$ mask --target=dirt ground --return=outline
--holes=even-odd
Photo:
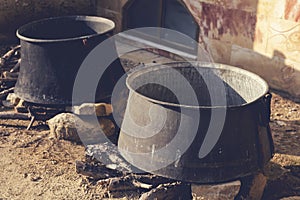
[[[75,160],[84,160],[84,147],[67,141],[61,140],[58,141],[51,136],[47,126],[41,123],[35,122],[33,129],[28,131],[26,127],[30,121],[12,120],[0,120],[0,150],[1,154],[0,159],[0,199],[101,199],[104,192],[99,190],[84,177],[76,173],[75,168]],[[264,199],[278,199],[290,196],[298,196],[300,200],[300,105],[273,93],[272,108],[272,117],[271,126],[276,150],[276,154],[267,169],[268,180],[268,184],[265,192]]]
[[[24,200],[45,199],[103,199],[104,196],[110,199],[114,199],[106,192],[105,188],[98,187],[83,176],[76,173],[75,166],[75,161],[85,159],[85,147],[63,140],[56,140],[50,133],[48,126],[41,122],[35,122],[31,130],[25,130],[30,121],[22,120],[0,120],[0,200],[9,199],[20,199]],[[263,199],[283,199],[286,197],[292,197],[289,199],[300,199],[300,104],[294,102],[273,92],[271,121],[270,123],[274,141],[276,154],[266,168],[265,173],[269,179],[264,194]],[[123,197],[117,199],[130,199],[131,191],[124,191]]]

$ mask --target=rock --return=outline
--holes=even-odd
[[[83,142],[85,144],[93,144],[101,142],[106,141],[106,137],[105,133],[108,133],[109,135],[113,135],[112,126],[112,121],[110,124],[106,119],[100,120],[101,124],[99,127],[99,122],[87,117],[88,118],[78,117],[77,115],[70,113],[62,113],[58,115],[47,121],[47,123],[50,129],[50,133],[57,139],[63,139],[79,143]],[[101,125],[104,130],[106,131],[101,131]]]
[[[8,101],[13,105],[15,106],[20,102],[20,98],[14,93],[9,93],[6,99]]]
[[[39,176],[33,176],[29,178],[31,179],[30,180],[34,182],[37,182],[43,179]]]
[[[241,185],[240,181],[233,181],[235,182],[223,183],[225,184],[208,185],[204,185],[192,184],[192,193],[193,193],[198,197],[205,199],[213,200],[226,199],[234,199],[234,198],[238,193]]]
[[[277,116],[282,116],[284,114],[276,112],[274,115]]]
[[[10,101],[6,100],[2,100],[2,103],[4,107],[10,108],[14,108],[14,106]]]
[[[81,142],[80,138],[78,135],[75,123],[77,123],[74,121],[80,121],[80,119],[77,119],[77,116],[67,113],[62,113],[64,114],[60,114],[51,119],[47,121],[47,123],[50,129],[50,134],[51,134],[57,139],[63,139],[75,142]]]
[[[28,111],[26,107],[26,102],[24,100],[20,100],[16,106],[15,107],[15,111],[21,113],[27,113]]]
[[[73,112],[74,114],[81,115],[95,115],[99,117],[104,116],[108,116],[113,112],[112,107],[110,104],[102,103],[95,103],[97,104],[91,103],[84,103],[79,106],[68,107],[67,106],[66,111]]]
[[[276,124],[282,127],[284,126],[288,126],[287,125],[285,122],[278,120],[277,119]]]
[[[292,108],[291,111],[296,112],[299,110],[295,107],[296,108]]]

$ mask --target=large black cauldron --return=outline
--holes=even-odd
[[[253,73],[237,68],[220,64],[193,62],[180,62],[148,67],[138,70],[129,75],[126,82],[130,92],[118,143],[118,147],[125,159],[135,166],[143,170],[174,179],[202,183],[212,183],[228,181],[251,175],[263,168],[273,155],[273,143],[269,125],[271,94],[268,93],[268,86],[265,81]],[[202,153],[203,146],[207,152]]]
[[[90,51],[97,45],[112,35],[113,30],[115,26],[113,21],[101,17],[83,16],[68,16],[64,17],[60,17],[44,19],[30,23],[21,27],[17,31],[17,35],[21,41],[21,65],[19,77],[15,88],[15,92],[18,96],[27,101],[38,104],[55,105],[67,105],[72,103],[72,92],[74,82],[77,72],[83,61]],[[100,81],[97,91],[95,101],[99,101],[109,97],[116,82],[124,73],[124,71],[118,59],[111,64],[104,74]],[[82,103],[80,99],[75,99],[73,103],[77,104]]]

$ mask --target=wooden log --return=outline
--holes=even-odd
[[[12,88],[10,87],[14,87],[17,81],[17,78],[0,78],[0,85],[2,90]]]
[[[11,58],[15,53],[16,51],[20,49],[21,46],[19,45],[15,47],[10,50],[1,57],[0,62],[0,66],[3,67]]]
[[[4,78],[0,78],[0,82],[2,83],[11,82],[16,82],[17,80],[17,78],[6,78],[2,77]]]
[[[17,63],[15,64],[13,68],[8,72],[12,73],[17,72],[18,71],[20,67],[21,59],[18,59]]]
[[[14,119],[25,120],[29,120],[31,119],[29,115],[25,113],[17,113],[13,111],[3,111],[1,112],[0,113],[0,119]]]
[[[17,79],[19,74],[20,73],[15,72],[11,73],[13,72],[6,71],[2,73],[4,78]]]
[[[1,92],[0,93],[0,99],[5,99],[8,94],[13,92],[14,91],[14,87],[10,88]]]

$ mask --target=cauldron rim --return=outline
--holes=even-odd
[[[115,23],[113,21],[106,18],[101,17],[97,16],[77,15],[68,15],[70,16],[65,16],[53,17],[45,18],[29,22],[30,23],[25,24],[18,28],[16,32],[16,36],[20,39],[28,42],[39,43],[47,43],[62,42],[80,40],[86,39],[98,36],[105,33],[112,31],[115,27]],[[106,30],[104,30],[101,32],[93,34],[90,34],[78,37],[74,37],[58,39],[45,39],[31,38],[22,34],[26,29],[35,24],[50,20],[57,20],[59,19],[71,19],[85,21],[92,20],[90,21],[105,23],[111,27]]]
[[[225,109],[223,108],[230,109],[239,108],[247,106],[252,104],[256,102],[260,99],[264,97],[269,91],[269,87],[267,83],[263,78],[256,74],[252,72],[236,67],[220,63],[204,62],[195,61],[181,62],[176,61],[172,62],[169,62],[145,67],[141,69],[137,69],[131,72],[126,79],[126,85],[130,92],[132,92],[142,98],[150,102],[164,106],[176,107],[180,108],[193,109]],[[148,97],[140,93],[133,89],[130,82],[135,78],[141,74],[156,70],[172,67],[171,68],[183,67],[185,66],[177,66],[182,64],[188,64],[198,68],[205,68],[224,69],[236,72],[241,72],[248,75],[261,82],[261,83],[265,89],[263,93],[252,101],[237,105],[216,106],[194,105],[178,104],[159,100]]]

